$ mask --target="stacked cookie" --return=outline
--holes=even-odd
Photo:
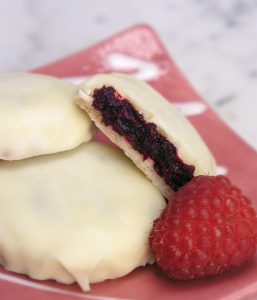
[[[89,283],[120,277],[128,273],[137,267],[153,261],[148,245],[148,236],[154,220],[165,205],[164,197],[168,197],[197,174],[215,174],[215,163],[211,154],[198,134],[187,121],[161,96],[147,85],[129,76],[120,74],[104,75],[97,75],[85,82],[78,88],[64,81],[48,76],[23,73],[0,74],[0,207],[0,262],[6,269],[26,274],[36,279],[53,279],[63,283],[70,283],[77,281],[84,290],[89,289]],[[124,151],[126,155],[114,147],[90,140],[96,131],[90,119],[115,143]],[[79,106],[86,109],[86,113]]]

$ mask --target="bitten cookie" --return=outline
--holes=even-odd
[[[211,175],[215,174],[215,160],[198,133],[184,116],[179,113],[169,102],[147,84],[129,75],[115,73],[106,75],[103,74],[94,76],[84,82],[79,89],[79,94],[75,101],[82,108],[86,110],[91,118],[100,129],[133,160],[137,167],[141,169],[152,181],[156,187],[158,187],[165,197],[169,197],[182,186],[186,183],[191,180],[193,176],[203,174]]]
[[[165,204],[164,199],[159,191],[133,164],[119,149],[95,142],[88,142],[73,150],[55,154],[41,156],[18,161],[1,161],[0,176],[0,188],[1,192],[0,203],[0,262],[6,269],[16,272],[26,274],[35,279],[53,279],[66,284],[77,281],[83,290],[88,290],[90,283],[121,277],[137,267],[154,261],[149,249],[148,237],[154,219],[158,217]]]
[[[92,135],[92,123],[87,114],[74,104],[73,98],[76,93],[76,87],[70,83],[48,76],[29,73],[19,73],[0,73],[0,160],[19,160],[29,157],[58,152],[71,149],[91,139]]]

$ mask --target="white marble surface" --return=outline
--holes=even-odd
[[[225,121],[257,150],[257,0],[123,0],[42,0],[0,0],[0,70],[26,70],[43,64],[61,57],[88,46],[129,26],[143,22],[152,25],[159,34],[170,53],[193,84]]]

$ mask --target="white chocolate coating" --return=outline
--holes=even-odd
[[[108,128],[101,122],[102,118],[100,113],[92,107],[93,98],[92,96],[95,89],[105,86],[112,86],[120,95],[128,100],[139,113],[143,114],[146,121],[156,124],[158,131],[172,143],[176,147],[178,154],[186,164],[195,166],[195,170],[194,175],[214,175],[216,172],[216,163],[211,153],[198,133],[187,119],[171,104],[156,91],[147,84],[131,76],[123,74],[114,73],[112,74],[102,74],[96,75],[85,81],[80,87],[79,94],[75,101],[84,109],[86,110],[91,118],[102,131],[115,143],[124,151],[127,156],[131,158],[138,167],[147,175],[166,197],[170,197],[173,191],[154,170],[152,161],[150,159],[144,160],[142,156],[132,148],[125,138],[113,131],[110,126]]]
[[[46,155],[13,162],[0,161],[0,263],[10,270],[20,273],[24,273],[36,279],[54,279],[63,283],[70,283],[77,281],[84,290],[89,289],[89,283],[102,281],[106,279],[116,278],[125,275],[137,267],[153,261],[148,246],[148,235],[154,219],[158,217],[165,204],[164,200],[160,193],[151,183],[119,150],[107,145],[94,142],[89,142],[73,150],[51,155]]]
[[[7,160],[17,160],[39,155],[53,153],[71,149],[91,139],[92,135],[92,123],[86,113],[79,109],[73,102],[73,98],[76,93],[76,87],[70,83],[48,76],[29,73],[11,73],[0,73],[0,159]]]

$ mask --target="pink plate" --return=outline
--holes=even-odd
[[[139,25],[125,31],[90,48],[58,61],[32,71],[57,76],[79,83],[87,76],[97,73],[106,73],[116,71],[127,72],[147,81],[162,94],[179,108],[190,120],[198,130],[216,157],[219,172],[228,175],[234,183],[240,187],[254,202],[257,209],[256,173],[257,167],[257,154],[225,125],[209,107],[192,87],[178,69],[168,54],[153,30],[146,25]],[[92,285],[92,290],[88,293],[83,293],[76,284],[68,286],[51,281],[34,281],[25,276],[12,273],[0,269],[0,299],[18,299],[27,300],[42,299],[46,300],[75,299],[148,299],[174,299],[178,300],[187,299],[222,299],[226,300],[241,299],[257,299],[257,260],[239,269],[215,278],[185,283],[176,282],[165,278],[153,267],[139,268],[123,278]],[[97,139],[108,141],[102,135],[98,134]]]

